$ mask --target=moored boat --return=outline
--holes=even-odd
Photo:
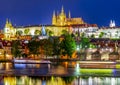
[[[15,59],[14,58],[13,63],[19,63],[32,64],[51,64],[51,61],[47,60],[33,60],[29,59],[31,60],[27,59]]]

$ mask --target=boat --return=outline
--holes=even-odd
[[[78,61],[80,62],[76,62],[79,64],[80,68],[91,68],[98,69],[96,68],[106,69],[110,69],[119,68],[115,66],[117,65],[116,62],[110,61]]]
[[[15,59],[14,58],[13,63],[17,63],[28,64],[51,64],[51,61],[47,60],[37,60],[25,59]]]

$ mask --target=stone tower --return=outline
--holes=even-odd
[[[56,14],[54,10],[52,20],[52,25],[60,25],[61,26],[66,25],[66,15],[65,15],[63,6],[62,5],[61,13],[57,15]]]
[[[57,17],[55,13],[55,10],[53,13],[52,21],[52,25],[56,25],[57,21],[56,23]]]
[[[65,16],[63,5],[61,11],[61,12],[58,18],[60,19],[57,19],[58,24],[62,25],[60,26],[66,25],[66,14]]]
[[[109,27],[115,27],[116,25],[114,20],[111,20],[110,23]]]
[[[81,17],[73,18],[71,18],[71,14],[69,10],[69,13],[67,17],[66,14],[65,14],[63,6],[62,7],[61,12],[60,13],[56,15],[54,10],[52,20],[52,25],[62,26],[69,25],[75,25],[86,24],[82,19]]]
[[[12,24],[7,18],[6,23],[4,29],[4,39],[9,40],[11,40],[11,38],[15,37],[16,33],[16,31],[12,25]]]

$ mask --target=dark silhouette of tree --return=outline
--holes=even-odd
[[[36,40],[31,40],[28,44],[29,54],[33,54],[35,58],[35,55],[39,56],[37,55],[40,54],[40,42]]]
[[[95,35],[93,34],[92,33],[91,38],[95,38]]]
[[[102,38],[105,34],[106,33],[102,32],[99,34],[99,38]]]
[[[52,56],[53,52],[53,45],[51,40],[49,39],[43,39],[42,41],[41,39],[41,44],[43,51],[44,49],[44,55],[45,53],[47,59],[48,56]]]
[[[14,58],[15,57],[20,57],[22,52],[20,49],[22,48],[19,40],[14,40],[16,41],[12,41],[12,45],[11,52]]]
[[[58,59],[59,58],[60,52],[60,39],[57,37],[53,39],[53,54],[55,57],[56,55]]]
[[[28,35],[30,31],[30,29],[25,29],[24,32],[25,35]]]
[[[81,38],[80,45],[82,49],[90,47],[89,46],[90,42],[88,38]]]
[[[68,31],[64,36],[64,38],[61,42],[60,44],[61,50],[62,55],[69,55],[67,56],[71,57],[73,53],[76,49],[76,45],[75,41],[71,35],[70,33],[69,35]]]
[[[35,30],[34,34],[36,35],[40,35],[41,33],[41,31],[39,30]]]
[[[20,36],[24,33],[20,30],[18,30],[16,33],[17,36]]]

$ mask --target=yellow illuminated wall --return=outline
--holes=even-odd
[[[68,17],[69,15],[68,19],[64,11],[64,8],[62,6],[61,13],[57,15],[56,16],[55,11],[53,12],[52,25],[60,26],[69,25],[81,24],[85,24],[83,20],[81,19],[83,18],[71,18],[71,15],[69,11]]]

